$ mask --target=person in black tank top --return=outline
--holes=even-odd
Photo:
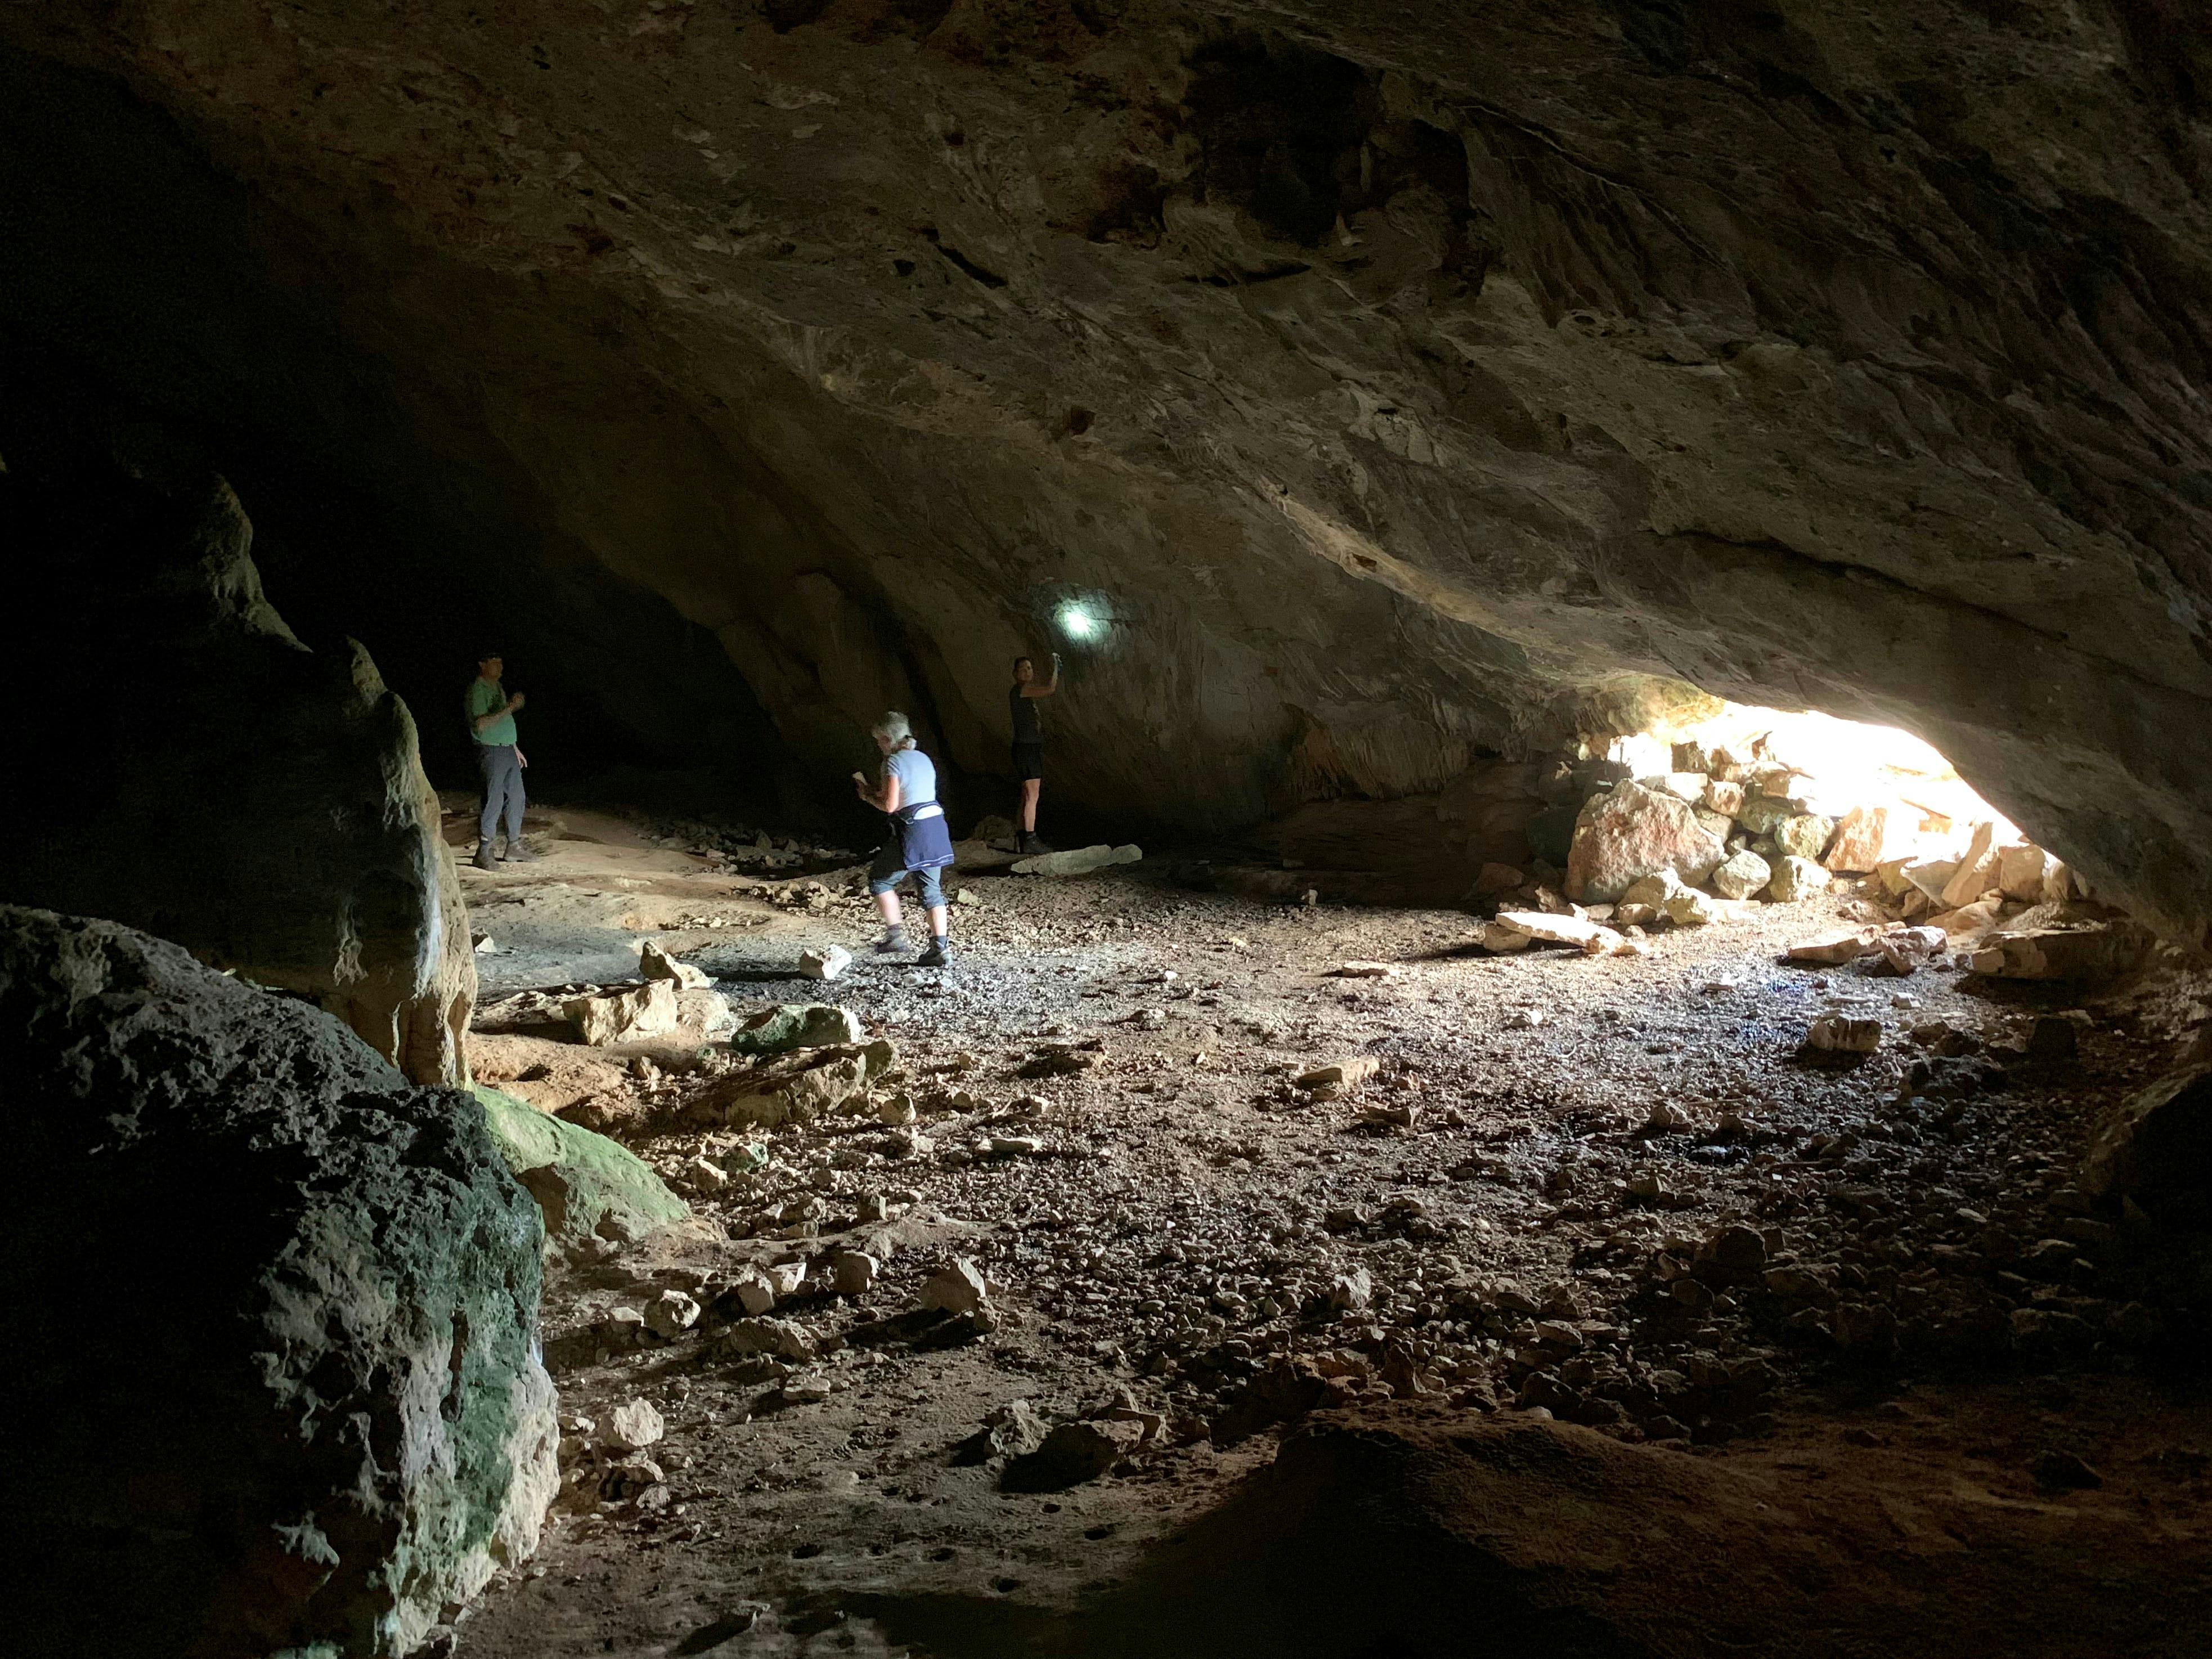
[[[1059,653],[1051,654],[1052,674],[1048,681],[1038,682],[1032,660],[1024,655],[1013,660],[1013,682],[1008,692],[1015,776],[1020,781],[1017,822],[1017,851],[1028,854],[1049,850],[1036,833],[1036,820],[1041,789],[1042,744],[1042,728],[1035,700],[1057,691],[1061,660]]]

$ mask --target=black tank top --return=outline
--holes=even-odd
[[[1036,700],[1024,696],[1024,687],[1018,683],[1010,688],[1009,698],[1012,741],[1017,744],[1038,744],[1042,742],[1042,732]]]

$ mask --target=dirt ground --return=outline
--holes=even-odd
[[[2194,1379],[2197,1259],[2073,1187],[2073,1164],[2101,1111],[2168,1066],[2206,1017],[2199,979],[2176,963],[2102,991],[1981,984],[1948,964],[1899,978],[1781,966],[1783,947],[1855,915],[1850,891],[1653,938],[1644,957],[1482,952],[1467,914],[1265,904],[1206,890],[1203,864],[1168,858],[1064,881],[962,872],[951,970],[870,959],[874,918],[849,868],[752,874],[602,814],[555,812],[537,826],[546,859],[486,874],[465,868],[490,1024],[509,993],[632,979],[644,939],[708,972],[739,1018],[774,1004],[834,1000],[896,1047],[897,1069],[832,1116],[767,1130],[711,1121],[732,1064],[706,1030],[611,1052],[525,1023],[477,1037],[479,1077],[623,1139],[677,1181],[702,1152],[732,1174],[686,1235],[556,1269],[544,1310],[569,1480],[542,1552],[459,1623],[471,1655],[1426,1653],[1487,1650],[1466,1633],[1486,1618],[1571,1652],[2203,1652],[2212,1636],[2212,1413]],[[820,1267],[859,1248],[882,1264],[864,1293],[834,1295],[817,1273],[772,1310],[789,1334],[747,1342],[730,1291],[747,1267]],[[1110,1466],[1091,1479],[970,1439],[1016,1399],[1045,1427],[1088,1419]],[[1808,1064],[1801,1039],[1829,1012],[1880,1020],[1881,1048],[1848,1069]],[[922,1287],[957,1256],[990,1281],[980,1316],[922,1310]],[[633,1340],[629,1317],[674,1290],[706,1310],[669,1340]],[[642,1399],[662,1414],[665,1437],[636,1453],[610,1445],[615,1408]],[[797,976],[799,951],[836,943],[857,961],[831,985]],[[1374,1075],[1335,1091],[1294,1086],[1314,1066],[1365,1059]]]

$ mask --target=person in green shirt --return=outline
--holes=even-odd
[[[479,870],[495,868],[494,845],[502,815],[506,828],[505,860],[515,862],[530,861],[533,856],[524,847],[522,829],[526,802],[522,769],[528,764],[519,746],[514,715],[526,701],[520,693],[508,694],[502,686],[503,660],[495,653],[478,660],[478,677],[470,686],[464,703],[483,781],[483,802],[479,818],[479,841],[473,862]]]

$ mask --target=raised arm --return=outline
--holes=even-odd
[[[1054,653],[1051,658],[1051,674],[1048,680],[1040,683],[1034,680],[1021,687],[1022,696],[1030,698],[1039,698],[1053,695],[1058,688],[1061,663],[1060,653]]]

